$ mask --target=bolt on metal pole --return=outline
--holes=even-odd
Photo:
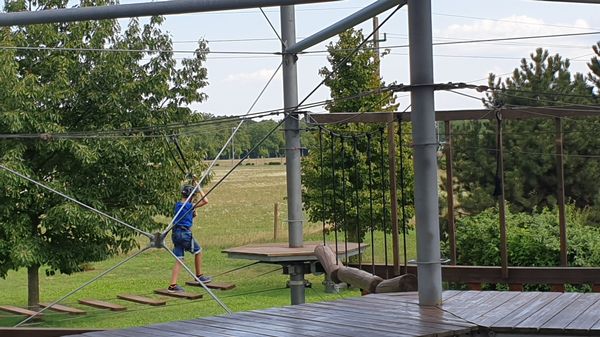
[[[431,18],[431,0],[408,0],[409,41],[410,45],[410,75],[411,85],[415,86],[411,92],[411,103],[412,109],[411,116],[413,127],[414,159],[416,225],[419,301],[419,305],[437,305],[442,303],[442,294],[439,223],[437,171],[438,167],[436,153],[438,145],[435,129],[435,119],[433,83],[432,31]]]
[[[294,6],[281,6],[281,33],[283,44],[282,48],[284,108],[286,109],[286,115],[291,114],[285,121],[286,163],[288,217],[289,247],[294,248],[303,247],[303,221],[301,187],[300,146],[300,139],[299,120],[297,112],[298,98],[296,55],[285,52],[286,47],[296,42],[295,22],[295,11]],[[291,305],[305,303],[304,275],[301,268],[290,268]]]

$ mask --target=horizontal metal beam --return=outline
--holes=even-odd
[[[600,284],[600,268],[572,267],[508,267],[508,278],[502,278],[502,267],[498,266],[476,266],[442,265],[442,278],[444,282],[471,283],[497,283],[520,284]],[[375,265],[375,274],[384,277],[387,275],[394,276],[393,266]],[[417,267],[413,265],[408,265],[408,273],[417,274]],[[372,272],[372,265],[362,264],[361,269]]]
[[[295,5],[300,4],[338,1],[340,0],[173,0],[169,1],[153,2],[131,4],[55,9],[4,13],[0,14],[0,26],[7,26],[76,21],[111,19],[133,17],[204,12],[231,10],[263,7]]]
[[[546,1],[557,2],[576,3],[585,3],[596,4],[600,4],[600,0],[536,0],[539,1]]]
[[[571,118],[582,117],[600,117],[600,106],[566,106],[562,107],[540,107],[518,108],[504,108],[499,110],[504,120],[515,119],[552,118],[562,118],[567,117]],[[307,120],[309,123],[326,124],[371,123],[385,123],[389,121],[391,115],[394,120],[400,120],[408,123],[411,119],[410,112],[365,112],[361,113],[351,112],[338,112],[334,113],[311,113],[307,114]],[[436,111],[436,121],[490,120],[496,118],[494,111],[487,109],[476,109],[472,110],[454,110]]]
[[[408,0],[379,0],[338,22],[286,48],[284,53],[291,53],[293,54],[301,52],[346,30],[374,17],[375,16],[387,10],[397,6],[402,6],[406,4]]]

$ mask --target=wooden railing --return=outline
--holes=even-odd
[[[500,283],[509,285],[510,290],[523,290],[523,284],[546,284],[550,286],[553,291],[564,291],[564,284],[571,284],[579,285],[584,284],[589,284],[594,292],[600,292],[600,268],[570,267],[508,267],[508,277],[502,277],[502,268],[499,266],[472,266],[442,265],[442,281],[447,282],[460,283],[468,285],[470,289],[480,290],[483,283]],[[374,265],[375,274],[385,279],[395,276],[393,272],[393,266]],[[414,264],[407,267],[407,272],[413,274],[417,275],[417,268]],[[369,272],[373,271],[372,265],[363,264],[360,268]],[[404,267],[401,267],[401,273],[405,272]],[[360,266],[352,265],[357,268]]]

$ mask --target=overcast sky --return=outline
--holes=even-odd
[[[280,57],[267,55],[234,55],[217,53],[226,51],[245,52],[280,52],[280,46],[270,23],[279,31],[279,8],[264,8],[270,24],[259,9],[169,16],[164,27],[172,34],[176,50],[185,51],[192,49],[194,45],[188,42],[203,38],[208,40],[211,51],[207,63],[210,85],[205,89],[210,98],[204,103],[193,107],[198,110],[219,115],[245,114],[281,61]],[[432,0],[433,39],[437,42],[590,32],[600,32],[600,5],[533,1],[501,0]],[[488,73],[506,74],[518,66],[521,58],[526,57],[539,46],[572,60],[572,71],[587,72],[586,65],[593,53],[591,46],[600,40],[599,35],[593,35],[523,40],[504,42],[434,46],[434,77],[436,82],[468,82],[485,84]],[[391,53],[382,60],[382,76],[386,82],[409,83],[408,50],[403,45],[407,44],[407,8],[402,8],[381,28],[381,33],[387,33],[387,39],[380,47],[391,47]],[[296,6],[297,34],[299,40],[310,35],[374,2],[365,0],[347,0],[336,2]],[[318,74],[318,68],[328,65],[325,52],[299,56],[298,66],[299,80],[299,100],[303,99],[322,79]],[[474,99],[451,93],[437,92],[436,97],[436,109],[481,108],[481,103]],[[281,108],[283,102],[280,72],[252,111]],[[308,102],[320,101],[330,97],[327,88],[323,86]],[[403,110],[409,103],[408,94],[400,93],[398,99]],[[367,36],[372,30],[372,22],[359,25]],[[329,40],[310,49],[310,51],[324,51]],[[379,15],[381,21],[391,13],[387,12]],[[182,53],[177,56],[182,57],[190,54]],[[464,91],[468,94],[476,94],[471,91]]]

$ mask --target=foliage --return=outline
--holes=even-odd
[[[314,132],[309,154],[302,162],[303,168],[304,201],[310,221],[319,222],[324,221],[332,226],[335,230],[347,232],[349,240],[362,240],[365,233],[372,227],[389,231],[389,189],[387,161],[387,143],[383,126],[354,123],[350,125],[336,126],[328,126],[325,131]],[[362,31],[348,30],[340,34],[338,42],[328,45],[330,69],[325,67],[320,70],[320,74],[325,78],[325,84],[330,88],[332,100],[326,105],[330,113],[349,112],[395,111],[396,107],[394,94],[376,91],[385,84],[379,76],[379,62],[377,51],[369,48],[370,43],[354,52],[364,40]],[[407,146],[402,151],[402,168],[401,190],[405,193],[398,193],[399,205],[404,195],[407,207],[399,207],[399,219],[408,221],[413,215],[412,188],[412,156]],[[409,130],[406,126],[401,134],[404,144],[409,143]],[[371,200],[374,207],[371,215]],[[406,210],[406,215],[402,216],[402,210]],[[385,216],[383,203],[385,197]]]
[[[0,132],[5,133],[48,133],[99,132],[198,120],[185,105],[207,98],[199,90],[205,86],[207,73],[203,65],[208,47],[201,40],[193,57],[184,60],[178,65],[171,50],[173,45],[168,34],[160,30],[163,17],[154,17],[144,24],[133,18],[122,33],[116,20],[93,21],[25,26],[2,30],[0,37],[4,46],[24,47],[44,46],[38,49],[26,48],[9,49],[0,56],[0,93]],[[171,161],[160,133],[127,131],[122,138],[96,139],[45,138],[28,140],[0,141],[0,160],[2,164],[135,226],[147,230],[155,229],[160,225],[152,219],[157,214],[170,214],[181,176]],[[55,272],[70,273],[79,271],[83,263],[102,260],[117,253],[129,251],[138,245],[133,231],[75,205],[59,196],[37,187],[2,170],[0,177],[0,276],[5,277],[9,269],[27,268],[37,274],[37,268],[45,266],[49,275]],[[6,4],[7,11],[20,11],[33,4],[40,10],[67,6],[65,1],[40,1],[30,4],[16,0]],[[190,152],[188,142],[181,142],[192,164],[197,168],[203,154]],[[81,6],[107,5],[102,1],[82,1]]]
[[[271,158],[280,157],[284,155],[285,142],[283,132],[278,128],[265,139],[256,149],[249,153],[263,138],[277,126],[277,122],[273,120],[258,121],[247,120],[241,126],[233,139],[233,144],[224,149],[219,159],[231,159],[233,150],[236,159],[248,155],[249,158]],[[208,126],[203,128],[202,133],[193,139],[194,146],[197,150],[205,153],[205,159],[213,160],[229,138],[239,122],[225,122],[214,128]],[[208,114],[198,113],[206,121],[228,118],[229,117],[218,117]]]
[[[550,267],[560,265],[560,250],[558,217],[555,211],[545,208],[538,212],[530,213],[515,213],[506,211],[508,263],[512,266]],[[479,214],[458,219],[456,226],[457,234],[457,259],[459,265],[487,265],[496,266],[500,265],[500,240],[498,211],[494,208],[489,208]],[[567,220],[568,260],[569,266],[584,267],[600,267],[600,228],[588,226],[589,211],[579,209],[571,204],[567,210]],[[448,245],[446,241],[443,245],[443,251],[448,251]]]
[[[537,119],[502,121],[503,132],[505,189],[506,197],[514,211],[532,211],[536,208],[550,207],[556,204],[557,179],[555,149],[556,119],[541,116]],[[485,103],[492,110],[496,107],[547,106],[585,104],[597,100],[582,74],[572,75],[569,70],[570,61],[558,55],[550,56],[547,50],[538,49],[531,56],[531,62],[523,59],[519,68],[515,69],[511,77],[503,80],[490,73],[489,82],[492,89]],[[494,191],[496,187],[496,120],[455,123],[454,127],[455,173],[466,193],[460,194],[462,207],[472,212],[478,212],[495,204]],[[600,191],[588,182],[600,180],[600,162],[583,157],[594,153],[600,144],[598,137],[590,137],[600,126],[600,118],[589,117],[582,119],[563,119],[565,163],[564,171],[566,196],[580,207],[597,204],[600,200]]]

